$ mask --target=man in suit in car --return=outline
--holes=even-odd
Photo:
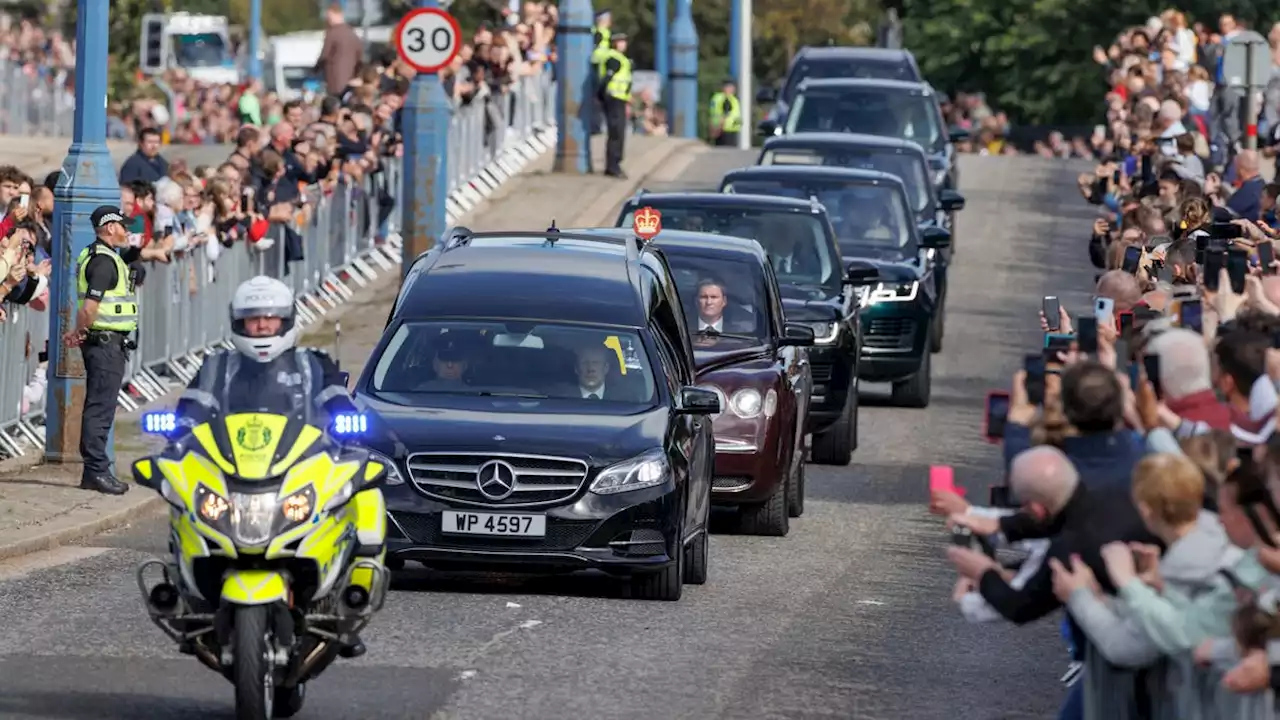
[[[698,323],[697,332],[711,334],[734,333],[740,334],[754,332],[754,322],[749,318],[737,317],[736,308],[729,307],[727,294],[724,285],[717,280],[705,279],[698,284],[697,291]],[[730,310],[729,317],[726,317],[726,310]]]
[[[551,395],[558,397],[629,402],[634,402],[639,400],[633,383],[626,380],[610,368],[617,366],[619,362],[616,353],[602,344],[586,344],[574,348],[575,360],[574,370],[578,381],[576,385],[562,385],[554,389]]]
[[[805,276],[818,274],[821,269],[821,264],[810,242],[805,241],[810,232],[803,224],[795,225],[786,217],[770,217],[763,223],[757,239],[766,250],[776,273],[783,276]]]

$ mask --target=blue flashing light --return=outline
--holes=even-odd
[[[177,416],[175,412],[169,411],[146,412],[142,417],[142,421],[141,425],[143,432],[156,435],[168,435],[174,432],[177,428]]]
[[[340,436],[362,435],[368,431],[368,419],[366,415],[358,413],[345,413],[334,416],[333,426],[333,434]]]

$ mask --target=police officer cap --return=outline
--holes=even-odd
[[[724,79],[722,84],[725,86],[732,85],[736,85],[736,78],[728,77]]]
[[[456,362],[465,359],[466,355],[464,343],[461,337],[452,338],[445,334],[438,342],[436,346],[435,357],[441,361],[446,362]]]
[[[611,10],[600,10],[595,13],[596,19],[603,19],[611,16]]]
[[[90,218],[92,227],[96,230],[100,229],[111,223],[125,223],[125,217],[118,207],[110,205],[102,205],[93,211]]]
[[[622,40],[627,40],[628,38],[627,33],[613,33],[611,37],[611,42],[616,42]]]

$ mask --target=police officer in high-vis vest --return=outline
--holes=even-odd
[[[611,28],[612,20],[610,11],[603,10],[596,13],[593,31],[593,50],[590,57],[591,72],[589,78],[593,90],[591,94],[593,111],[590,129],[593,134],[600,133],[603,117],[603,108],[600,102],[600,94],[598,86],[606,56],[611,46]]]
[[[627,56],[627,36],[622,33],[613,33],[611,37],[612,46],[604,55],[605,61],[601,67],[600,94],[604,109],[607,134],[605,174],[612,177],[625,178],[620,164],[622,160],[627,121],[627,109],[631,100],[632,62]]]
[[[115,495],[125,494],[129,487],[113,476],[107,446],[108,434],[114,421],[118,395],[124,382],[129,353],[136,345],[132,336],[138,326],[137,278],[117,252],[129,245],[124,214],[115,206],[99,206],[91,215],[90,220],[96,235],[95,241],[78,256],[76,266],[79,305],[73,328],[67,331],[64,340],[68,347],[80,346],[86,375],[79,450],[84,462],[81,488]]]
[[[709,113],[709,135],[714,145],[736,147],[742,126],[742,120],[740,102],[736,95],[736,83],[732,80],[725,80],[722,91],[714,94],[710,100]]]

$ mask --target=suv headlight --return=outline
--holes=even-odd
[[[840,331],[840,322],[828,321],[826,322],[818,322],[810,324],[815,334],[815,344],[832,344],[837,338]]]
[[[654,450],[609,467],[602,471],[591,484],[590,491],[599,494],[613,494],[657,486],[663,484],[670,475],[670,468],[663,450]]]
[[[882,283],[873,288],[869,286],[862,286],[857,289],[857,296],[860,307],[866,307],[875,304],[889,302],[911,302],[917,298],[919,290],[919,281],[908,283]]]

